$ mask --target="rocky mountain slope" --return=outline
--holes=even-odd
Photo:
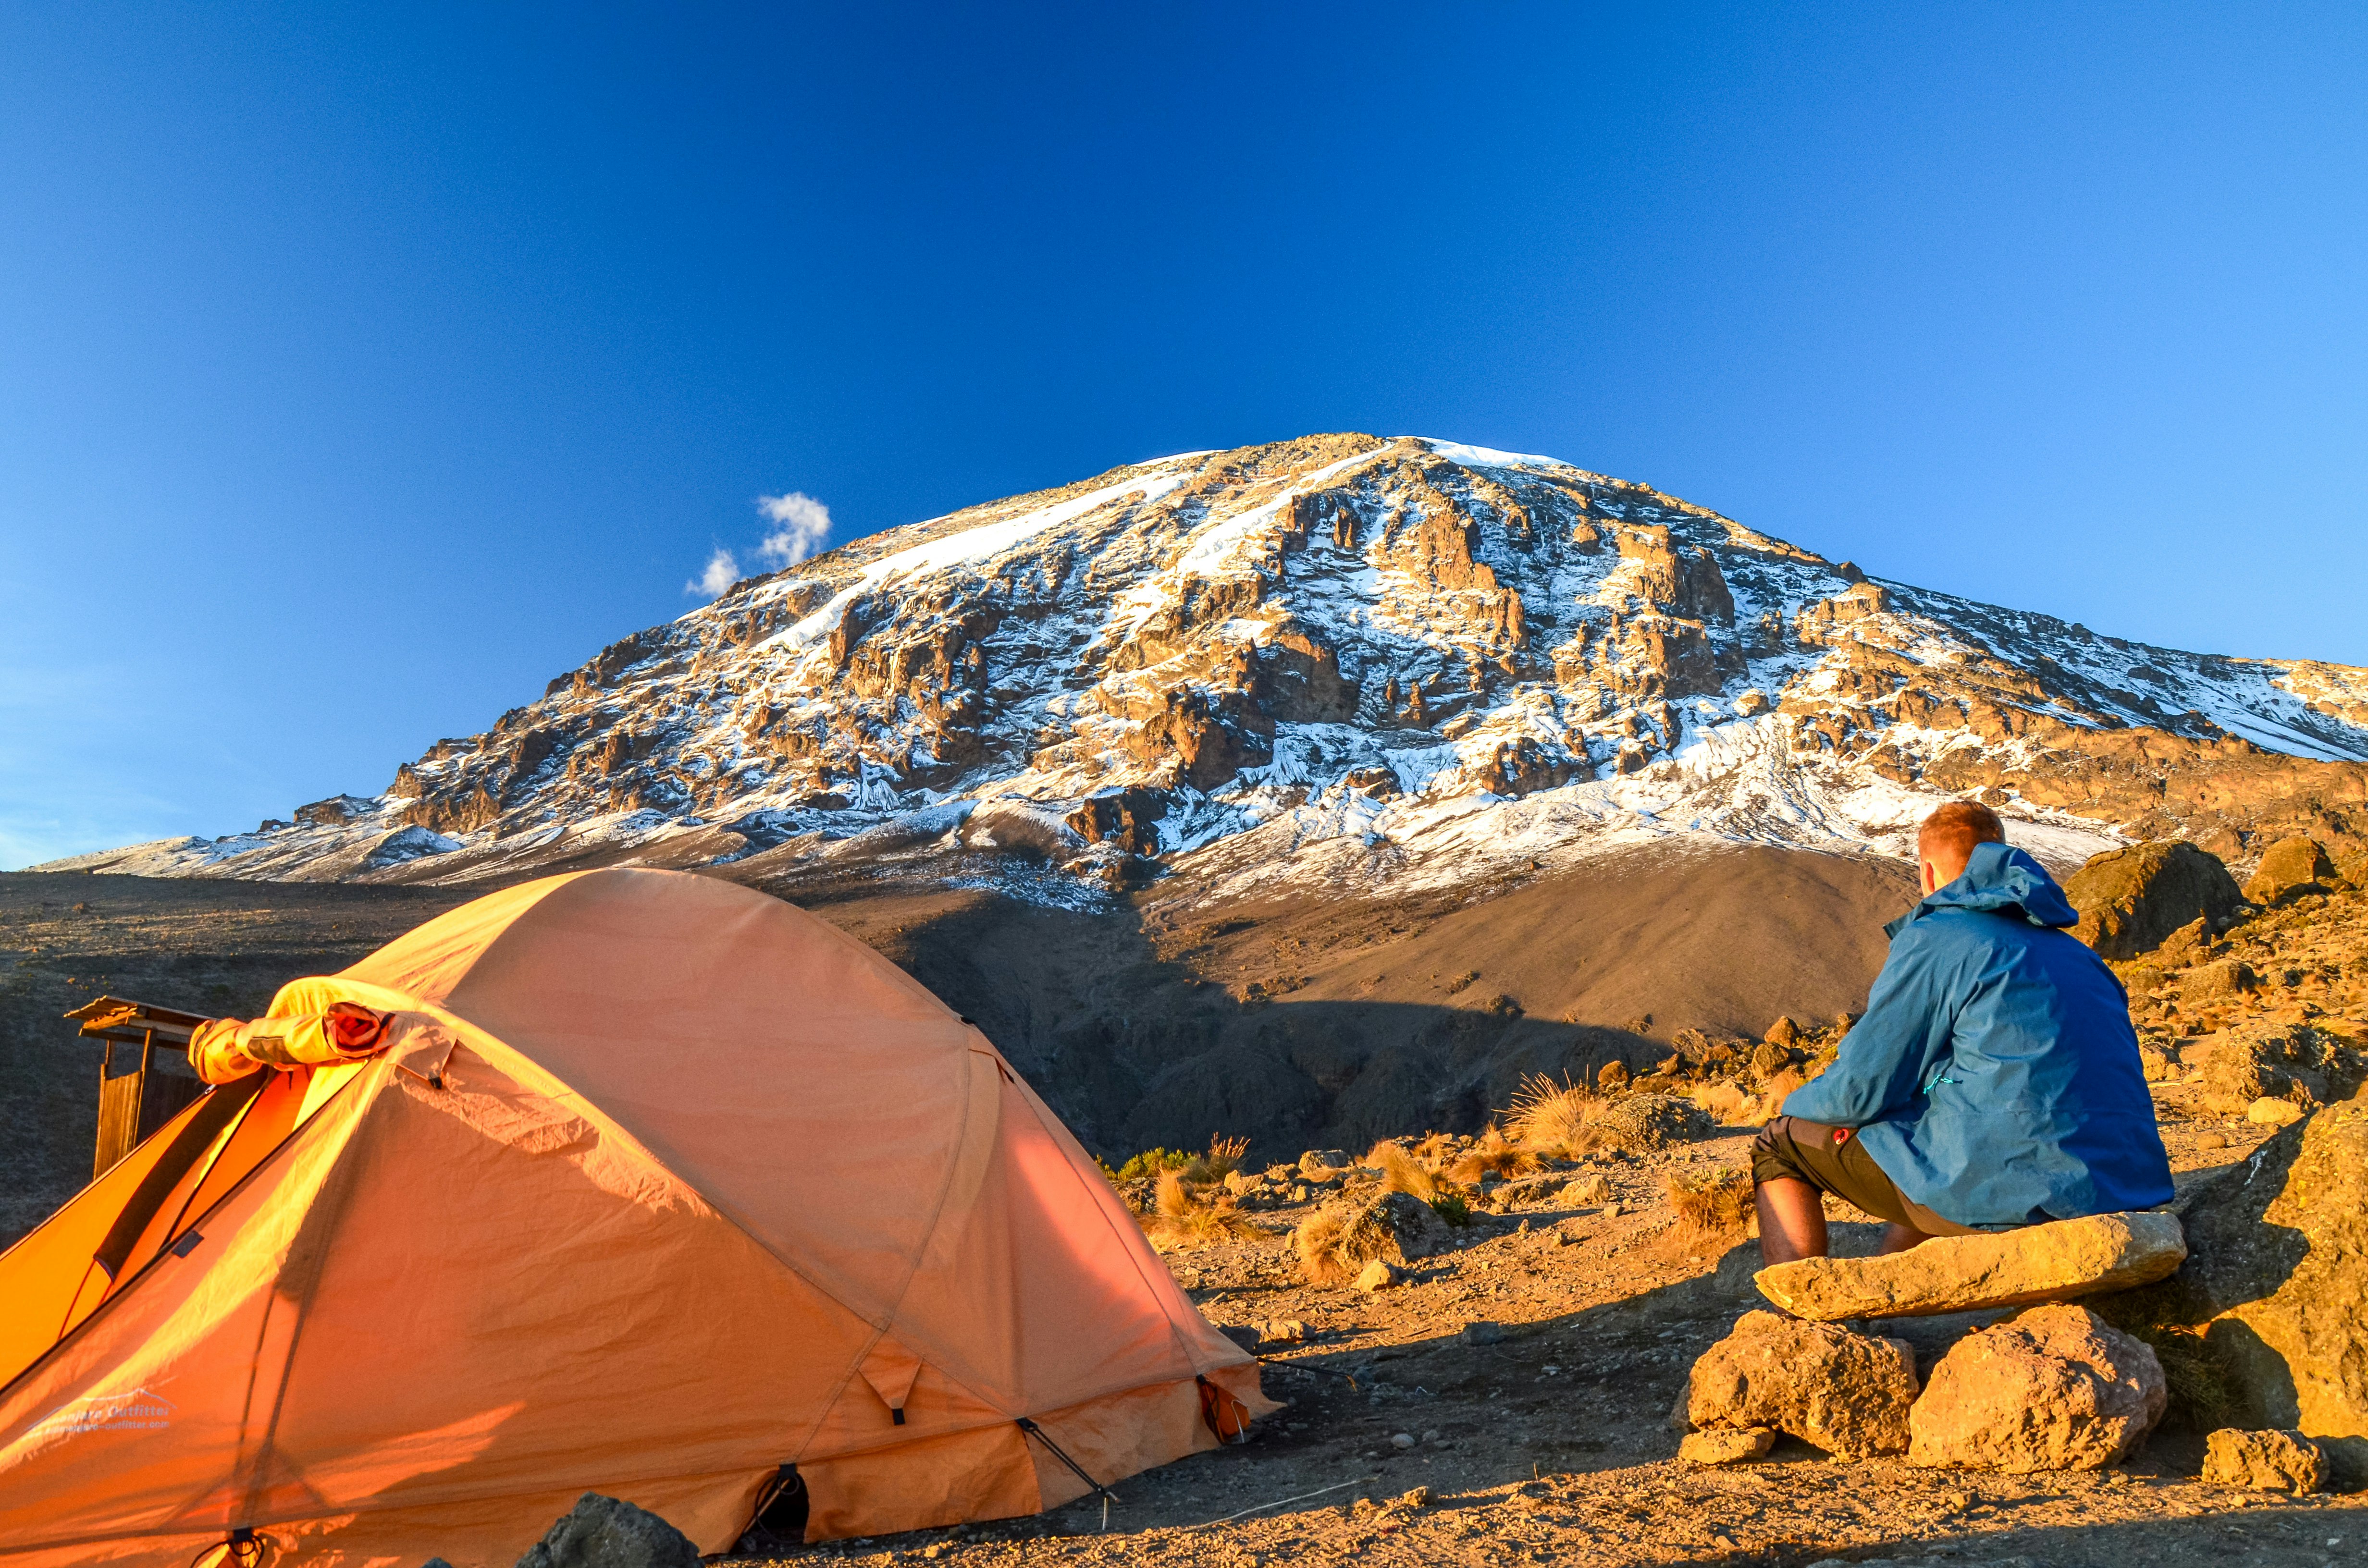
[[[454,883],[601,863],[732,864],[762,875],[865,864],[936,882],[990,882],[1059,903],[1160,879],[1162,899],[1198,905],[1312,892],[1397,894],[1516,880],[1663,839],[1893,854],[1935,795],[1976,791],[2018,822],[2016,838],[2061,866],[2127,840],[2185,836],[2236,862],[2270,839],[2307,831],[2346,859],[2368,846],[2368,669],[2179,653],[1865,574],[1672,496],[1555,461],[1424,439],[1337,435],[1158,460],[871,536],[613,644],[478,735],[439,742],[376,795],[317,801],[245,835],[165,841],[57,864],[59,869],[248,879]]]

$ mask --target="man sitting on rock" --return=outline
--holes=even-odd
[[[2031,856],[2007,846],[1998,816],[1980,804],[1958,801],[1937,809],[1918,829],[1922,901],[1886,928],[1894,939],[1862,1018],[1850,1029],[1827,1071],[1791,1094],[1753,1147],[1762,1255],[1769,1264],[1826,1255],[1827,1240],[1820,1197],[1828,1192],[1888,1222],[1881,1250],[1899,1252],[1932,1237],[2157,1207],[2173,1196],[2169,1169],[2123,988],[2100,958],[2066,931],[2078,918],[2059,887]]]

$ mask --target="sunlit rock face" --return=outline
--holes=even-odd
[[[251,835],[170,841],[61,864],[160,874],[442,882],[628,858],[656,865],[891,852],[925,875],[932,855],[992,847],[1026,855],[1081,890],[1167,877],[1205,897],[1293,885],[1355,891],[1463,881],[1665,838],[1896,852],[1936,796],[1976,792],[2016,822],[2014,837],[2061,868],[2128,840],[2186,836],[2234,860],[2296,830],[2356,854],[2368,788],[2368,670],[2161,650],[1865,574],[1658,491],[1550,460],[1426,439],[1331,435],[1145,463],[871,536],[617,642],[475,736],[438,742],[378,795],[320,801]]]

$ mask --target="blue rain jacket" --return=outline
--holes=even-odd
[[[2123,988],[2098,955],[2065,930],[2078,916],[2048,873],[2025,852],[1990,842],[1975,846],[1964,873],[1886,927],[1894,939],[1862,1019],[1846,1034],[1834,1064],[1784,1100],[1785,1114],[1856,1130],[1864,1148],[1904,1195],[1960,1224],[1987,1230],[2158,1206],[2171,1200],[2172,1186]]]

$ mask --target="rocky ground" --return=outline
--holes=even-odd
[[[1289,1404],[1241,1447],[1203,1454],[1119,1484],[1117,1507],[1088,1498],[1048,1517],[766,1555],[848,1562],[1265,1563],[1287,1562],[1811,1564],[1825,1561],[2071,1564],[2322,1563],[2368,1560],[2368,1498],[2264,1496],[2201,1484],[2202,1434],[2172,1418],[2134,1461],[2101,1472],[2013,1476],[1921,1470],[1890,1459],[1840,1463],[1789,1438],[1759,1463],[1711,1471],[1679,1463],[1670,1415],[1693,1361],[1755,1304],[1756,1243],[1704,1250],[1674,1221],[1665,1181],[1746,1167],[1748,1131],[1723,1127],[1708,1138],[1639,1155],[1597,1157],[1567,1174],[1603,1176],[1607,1200],[1576,1210],[1553,1201],[1479,1217],[1451,1253],[1416,1264],[1406,1283],[1374,1292],[1304,1283],[1287,1233],[1324,1200],[1322,1189],[1250,1211],[1269,1235],[1167,1255],[1203,1312],[1219,1324],[1304,1324],[1304,1343],[1266,1345],[1268,1391]],[[2164,1128],[2182,1190],[2244,1158],[2273,1130],[2238,1119],[2192,1119],[2166,1106]],[[1886,1324],[1917,1347],[1920,1376],[1971,1320],[1961,1317]],[[1871,1252],[1878,1227],[1836,1217],[1838,1251]]]

